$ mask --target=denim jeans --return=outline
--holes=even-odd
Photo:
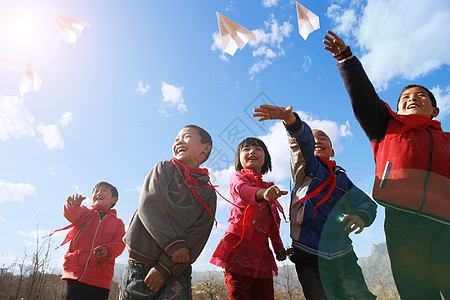
[[[128,265],[124,272],[120,286],[120,294],[119,299],[122,300],[179,300],[192,299],[191,280],[191,274],[192,270],[191,267],[187,268],[180,276],[173,276],[168,279],[160,290],[156,293],[149,288],[144,281],[147,274],[153,266],[129,260]]]

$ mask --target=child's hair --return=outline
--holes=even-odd
[[[262,148],[264,152],[265,156],[264,163],[261,169],[261,174],[264,174],[272,170],[271,158],[267,148],[263,141],[257,138],[251,137],[249,137],[245,139],[238,145],[235,155],[235,169],[236,171],[240,171],[244,168],[243,167],[240,161],[240,153],[244,147],[251,146],[258,146]]]
[[[94,186],[92,193],[95,189],[102,187],[106,187],[111,191],[112,195],[112,197],[117,197],[119,196],[117,188],[111,184],[107,182],[100,182]],[[114,204],[109,208],[113,208],[115,206],[115,202]]]
[[[201,138],[201,143],[204,144],[210,143],[211,147],[210,151],[207,154],[205,160],[205,162],[208,158],[212,150],[213,142],[212,144],[212,139],[210,135],[207,131],[200,127],[196,125],[188,125],[183,128],[193,128],[197,130]]]
[[[400,101],[401,96],[405,90],[416,87],[422,89],[427,93],[429,98],[430,98],[432,106],[435,107],[437,107],[437,102],[434,95],[433,94],[430,90],[425,87],[421,85],[413,84],[412,84],[403,88],[398,99],[397,106],[397,111],[398,109],[398,105]]]

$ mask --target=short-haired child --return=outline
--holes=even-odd
[[[232,175],[230,185],[230,193],[232,199],[230,223],[225,235],[215,250],[210,262],[225,269],[225,280],[228,291],[228,299],[274,299],[273,276],[277,274],[277,268],[272,251],[269,246],[268,239],[270,239],[277,259],[282,260],[286,259],[285,250],[279,233],[280,221],[278,210],[283,211],[277,200],[280,196],[287,194],[271,182],[263,181],[262,176],[272,168],[270,155],[264,142],[257,138],[250,137],[243,140],[237,148],[235,155],[235,166],[236,172]]]
[[[294,113],[291,106],[287,108],[267,105],[262,105],[255,110],[254,117],[259,117],[261,121],[271,119],[278,119],[283,120],[287,133],[290,150],[293,187],[291,192],[290,221],[294,252],[290,258],[294,262],[306,299],[372,299],[376,298],[369,290],[364,279],[361,269],[357,264],[357,258],[354,252],[349,234],[357,229],[356,234],[361,232],[374,221],[376,214],[376,204],[363,192],[352,183],[343,169],[330,159],[334,154],[330,138],[322,130],[313,130]]]
[[[439,113],[435,97],[427,88],[419,85],[408,85],[403,89],[397,102],[397,113],[393,112],[388,105],[380,99],[365,72],[360,62],[352,53],[341,38],[329,30],[324,41],[325,49],[333,54],[338,61],[338,69],[348,92],[355,116],[373,146],[376,167],[373,196],[376,201],[385,207],[385,230],[387,246],[394,278],[399,293],[402,299],[441,299],[440,292],[446,299],[450,298],[450,148],[450,134],[442,130],[440,122],[433,120]]]
[[[123,276],[120,288],[120,299],[192,299],[191,284],[191,266],[199,256],[209,237],[215,219],[216,199],[215,191],[210,181],[207,169],[198,167],[206,161],[212,148],[212,140],[209,134],[203,129],[195,125],[188,125],[181,130],[176,137],[172,149],[174,157],[169,161],[162,161],[156,164],[147,175],[143,184],[138,208],[131,219],[128,230],[124,239],[129,252],[129,261]]]
[[[81,204],[86,198],[80,194],[74,194],[68,197],[64,205],[63,215],[72,224],[62,229],[72,228],[63,243],[70,241],[69,248],[64,258],[62,279],[68,281],[64,300],[93,299],[108,299],[114,273],[115,258],[123,252],[125,245],[122,239],[125,233],[124,223],[116,215],[116,210],[112,209],[118,200],[118,191],[114,186],[106,182],[99,182],[92,191],[92,210]]]

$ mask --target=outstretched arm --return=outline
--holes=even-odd
[[[287,108],[270,105],[260,105],[259,108],[254,109],[254,114],[251,116],[256,117],[260,119],[257,121],[274,120],[283,120],[285,124],[292,124],[296,121],[296,117],[292,111],[292,106],[285,107]]]
[[[378,96],[372,84],[368,78],[361,64],[358,59],[354,57],[350,49],[340,37],[331,31],[327,31],[329,35],[324,35],[325,50],[329,51],[339,62],[338,69],[342,78],[350,98],[351,104],[356,118],[365,132],[370,141],[374,142],[383,138],[386,132],[388,123],[392,118],[384,102]]]

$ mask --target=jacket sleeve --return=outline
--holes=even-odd
[[[231,194],[239,195],[239,199],[249,205],[253,205],[254,206],[259,204],[256,200],[256,192],[262,187],[256,187],[246,176],[243,172],[236,172],[232,174],[230,181],[230,189]],[[243,205],[240,203],[234,203],[241,207]],[[236,200],[234,196],[232,200]]]
[[[141,192],[139,206],[137,212],[139,218],[146,229],[161,249],[165,251],[170,255],[178,249],[183,248],[187,248],[185,231],[183,227],[177,220],[180,216],[177,216],[178,209],[177,205],[177,201],[173,201],[174,193],[169,192],[169,180],[176,180],[176,178],[167,178],[168,168],[168,164],[163,165],[163,162],[156,165],[147,175],[143,184]]]
[[[272,225],[269,231],[269,238],[270,238],[273,250],[278,250],[276,249],[284,248],[282,240],[280,236],[279,228],[276,224],[272,224]]]
[[[290,158],[291,164],[290,164],[292,180],[295,186],[295,190],[298,190],[305,178],[305,177],[313,175],[319,166],[319,162],[314,156],[314,146],[315,144],[313,135],[310,127],[306,123],[301,121],[298,115],[295,112],[296,120],[294,124],[285,125],[288,135],[288,140],[290,148]]]
[[[354,57],[343,62],[338,62],[338,69],[348,93],[355,116],[364,131],[371,142],[375,142],[383,138],[386,132],[388,124],[392,117],[389,113],[387,108],[382,100],[378,96],[372,84],[368,78],[359,60],[354,55]]]
[[[115,232],[112,241],[109,243],[102,245],[107,251],[108,253],[107,258],[114,259],[120,255],[123,251],[125,248],[125,244],[123,240],[123,238],[125,234],[125,227],[123,221],[119,219],[117,219]]]
[[[375,202],[365,193],[357,187],[352,184],[351,183],[351,187],[346,194],[347,204],[348,202],[348,207],[345,212],[345,213],[349,214],[353,214],[359,216],[364,222],[366,227],[370,226],[374,221],[376,216],[377,206]]]
[[[172,275],[179,276],[188,267],[193,264],[201,253],[208,240],[214,221],[212,217],[206,209],[204,209],[200,217],[193,225],[186,230],[186,245],[189,250],[189,255],[190,261],[187,263],[174,263],[169,254],[163,251],[159,258],[159,263],[154,267],[158,272],[163,275],[166,280]],[[211,191],[210,196],[205,202],[211,210],[211,211],[215,216],[217,198],[213,189],[208,189]]]
[[[70,201],[66,201],[64,205],[63,212],[64,217],[71,223],[74,223],[81,218],[84,214],[88,212],[89,210],[86,206],[82,205],[78,206],[73,206],[68,202]]]

